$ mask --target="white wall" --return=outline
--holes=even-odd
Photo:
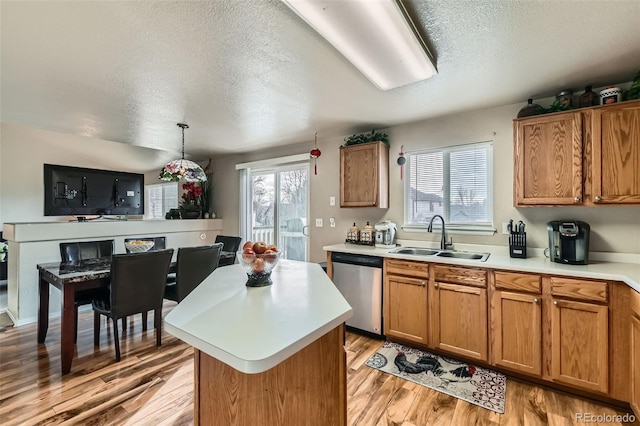
[[[69,220],[69,217],[44,217],[43,163],[46,163],[130,172],[145,173],[145,183],[150,179],[157,181],[158,173],[163,164],[172,159],[172,153],[120,143],[12,125],[2,123],[0,129],[0,223],[51,221]]]
[[[454,243],[491,244],[508,247],[507,235],[501,235],[501,224],[509,219],[522,220],[527,224],[528,246],[542,248],[547,246],[546,222],[558,219],[583,220],[591,225],[591,251],[640,253],[640,206],[571,207],[541,207],[513,208],[513,120],[524,103],[495,108],[474,111],[382,129],[390,135],[390,209],[370,209],[329,207],[329,196],[339,197],[339,146],[344,143],[343,138],[319,139],[318,148],[323,152],[318,161],[318,176],[311,175],[310,184],[311,200],[310,261],[318,262],[326,259],[322,246],[344,242],[347,228],[355,221],[361,227],[368,219],[372,224],[382,219],[389,219],[401,225],[403,220],[403,188],[396,160],[402,144],[405,151],[428,147],[435,147],[493,140],[494,150],[494,226],[499,230],[496,235],[489,237],[462,235],[451,235]],[[217,177],[214,199],[216,211],[224,219],[224,233],[238,233],[238,208],[239,174],[234,167],[237,163],[307,152],[312,148],[312,141],[282,149],[242,155],[217,157],[214,161]],[[411,233],[400,230],[398,238],[438,242],[441,234]],[[324,218],[325,227],[314,228],[315,218]],[[334,217],[337,224],[335,228],[328,227],[329,217]],[[549,105],[551,100],[541,100],[541,105]]]

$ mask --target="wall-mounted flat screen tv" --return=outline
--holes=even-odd
[[[83,168],[59,165],[44,164],[44,216],[54,216],[119,215],[144,215],[144,175],[140,174],[106,170]]]

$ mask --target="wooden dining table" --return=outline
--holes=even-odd
[[[36,265],[39,272],[39,302],[37,339],[38,343],[44,343],[48,331],[49,315],[49,284],[61,290],[61,360],[62,374],[70,373],[74,352],[76,319],[75,296],[78,291],[109,286],[111,257],[105,257],[74,262],[56,262]],[[169,272],[174,273],[176,269],[176,262],[171,262]]]

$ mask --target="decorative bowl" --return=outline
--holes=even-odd
[[[272,283],[270,276],[273,269],[279,261],[282,252],[279,250],[276,252],[259,254],[251,253],[245,253],[242,251],[237,251],[237,257],[240,263],[246,271],[248,278],[246,285],[250,287],[259,287],[271,285]]]
[[[124,243],[127,250],[132,253],[136,253],[149,251],[154,245],[154,241],[140,240],[136,240],[132,241],[128,241]]]

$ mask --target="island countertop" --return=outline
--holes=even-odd
[[[218,268],[164,318],[166,330],[187,343],[241,372],[250,374],[261,373],[277,365],[351,317],[352,309],[318,264],[292,261],[282,259],[274,269],[271,276],[273,284],[265,287],[246,287],[247,276],[242,266],[237,264]]]

